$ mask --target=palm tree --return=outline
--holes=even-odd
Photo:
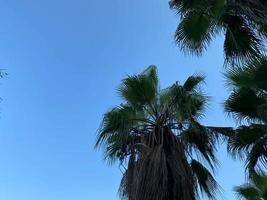
[[[263,51],[266,40],[267,32],[267,2],[263,0],[171,0],[170,3],[172,9],[176,10],[181,19],[175,34],[175,39],[177,43],[183,51],[188,52],[192,54],[201,55],[215,37],[217,35],[223,33],[224,37],[224,51],[226,62],[234,65],[246,62],[258,57]]]
[[[240,122],[245,121],[245,125],[238,127],[234,136],[230,138],[228,146],[229,151],[234,155],[246,159],[246,169],[253,174],[260,168],[266,166],[267,160],[267,77],[267,58],[262,58],[257,60],[252,61],[242,68],[236,68],[229,70],[227,76],[230,84],[234,87],[232,92],[225,104],[225,110]]]
[[[249,200],[267,200],[267,177],[264,175],[259,175],[255,174],[252,179],[251,183],[248,183],[238,187],[234,187],[236,188],[234,189],[238,198],[240,199]]]
[[[218,191],[218,185],[210,171],[215,169],[217,161],[215,157],[215,145],[218,140],[233,129],[229,128],[210,127],[201,125],[198,121],[203,114],[208,98],[200,91],[199,84],[204,81],[204,76],[190,76],[182,86],[177,82],[168,88],[162,89],[159,88],[159,82],[155,66],[151,66],[140,75],[130,76],[123,80],[118,90],[118,92],[123,101],[123,103],[107,112],[104,116],[102,124],[97,137],[96,147],[103,146],[105,153],[105,157],[111,164],[118,159],[125,170],[121,183],[120,190],[121,197],[130,200],[193,200],[198,199],[200,191],[209,198],[213,199]]]

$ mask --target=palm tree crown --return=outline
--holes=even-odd
[[[175,34],[175,38],[181,49],[187,52],[198,55],[202,54],[216,35],[223,33],[224,37],[224,52],[226,60],[226,63],[235,64],[243,63],[255,58],[262,53],[267,34],[267,2],[262,0],[171,0],[170,3],[171,7],[177,11],[181,19]]]
[[[133,76],[129,76],[123,80],[118,90],[119,95],[123,98],[123,103],[105,114],[103,120],[97,139],[96,146],[103,146],[105,150],[105,158],[112,163],[118,159],[122,165],[126,165],[124,174],[121,182],[120,193],[122,197],[131,200],[193,200],[198,199],[199,192],[201,192],[211,199],[215,197],[218,186],[210,171],[216,167],[215,146],[221,135],[225,135],[231,131],[231,128],[209,127],[201,125],[198,120],[203,114],[208,98],[200,91],[199,84],[204,81],[204,76],[190,76],[182,86],[177,82],[165,89],[160,89],[155,65],[151,66],[141,74]],[[207,165],[202,164],[200,160],[204,162]]]

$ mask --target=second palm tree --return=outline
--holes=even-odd
[[[215,148],[216,142],[222,137],[231,132],[232,128],[209,127],[201,125],[198,120],[203,114],[208,98],[203,94],[199,88],[199,84],[204,81],[204,76],[192,76],[187,79],[183,85],[176,83],[165,89],[160,89],[155,65],[151,66],[141,74],[134,76],[130,76],[123,80],[118,90],[119,94],[123,98],[123,103],[105,114],[103,120],[97,139],[96,146],[104,146],[106,159],[112,162],[119,160],[122,165],[126,166],[121,183],[120,189],[120,193],[123,198],[131,200],[193,200],[198,199],[200,191],[209,198],[214,198],[218,189],[218,185],[212,175],[211,171],[216,167]],[[198,160],[205,161],[206,166]]]

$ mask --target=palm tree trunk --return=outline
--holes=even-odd
[[[142,148],[142,151],[132,170],[133,177],[131,187],[131,192],[129,195],[129,200],[195,200],[195,185],[193,176],[188,162],[186,158],[183,145],[173,134],[168,131],[167,127],[164,128],[155,132],[153,137],[155,141],[152,142],[148,140],[148,145],[155,144],[148,149]]]

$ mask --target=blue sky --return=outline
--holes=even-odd
[[[182,55],[172,39],[178,20],[177,16],[169,8],[166,0],[137,0],[133,1],[125,0],[75,0],[47,0],[43,1],[29,0],[0,0],[0,66],[8,71],[9,76],[1,81],[0,95],[3,99],[0,105],[1,110],[0,129],[0,200],[113,200],[117,200],[117,190],[121,175],[118,166],[107,166],[103,161],[101,152],[93,149],[96,132],[101,120],[102,114],[111,107],[120,103],[118,96],[115,91],[121,79],[128,74],[139,73],[152,64],[157,64],[162,87],[165,87],[177,80],[182,82],[188,76],[195,73],[203,73],[207,75],[207,82],[205,88],[206,93],[213,97],[203,123],[210,125],[223,125],[227,126],[235,124],[223,112],[221,104],[228,94],[222,74],[223,70],[222,40],[219,38],[213,42],[207,53],[202,58],[198,58]],[[218,156],[222,166],[217,170],[217,178],[224,190],[224,198],[233,200],[232,187],[242,183],[244,178],[242,164],[231,160],[227,155],[224,147],[219,147]]]

